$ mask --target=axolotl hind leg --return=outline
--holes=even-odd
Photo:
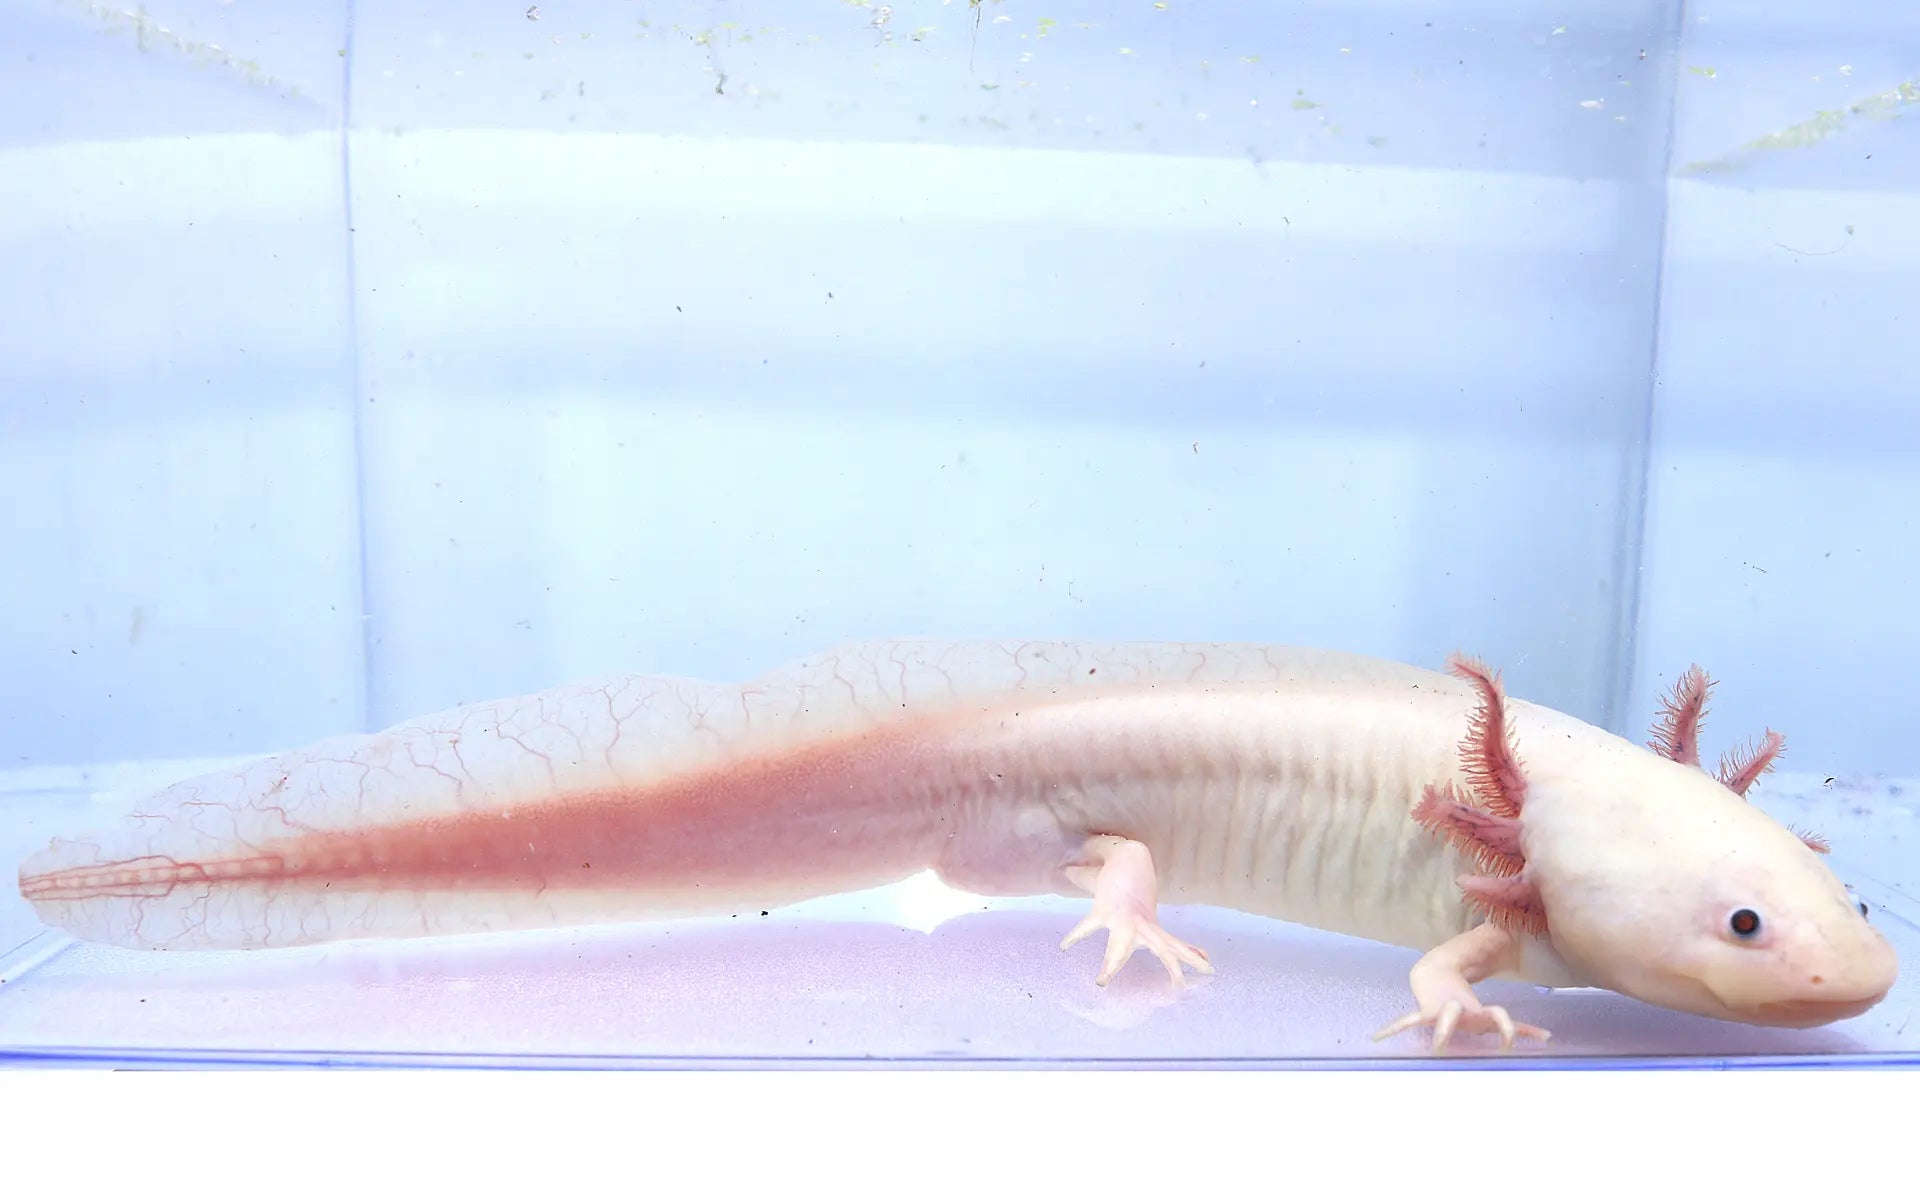
[[[1102,927],[1111,932],[1096,984],[1105,987],[1136,950],[1144,949],[1155,955],[1166,968],[1176,986],[1184,983],[1182,963],[1206,975],[1214,971],[1205,953],[1167,933],[1157,922],[1157,879],[1149,849],[1138,841],[1103,835],[1087,839],[1080,859],[1063,871],[1070,882],[1092,896],[1092,907],[1084,919],[1070,931],[1061,944],[1063,951]]]

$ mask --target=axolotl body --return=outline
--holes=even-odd
[[[182,781],[93,834],[55,841],[22,864],[19,888],[45,921],[86,939],[130,947],[228,949],[695,916],[765,908],[902,880],[926,869],[974,894],[1086,896],[1091,908],[1061,946],[1107,931],[1097,982],[1105,985],[1139,949],[1158,958],[1176,985],[1212,961],[1158,924],[1160,901],[1217,905],[1416,949],[1412,1010],[1376,1037],[1430,1025],[1436,1049],[1460,1031],[1544,1039],[1547,1033],[1477,999],[1472,985],[1498,975],[1554,987],[1597,986],[1672,1009],[1756,1025],[1811,1027],[1862,1013],[1885,997],[1898,971],[1894,952],[1822,859],[1819,839],[1793,832],[1743,798],[1782,747],[1777,733],[1709,773],[1699,763],[1698,730],[1711,683],[1695,667],[1674,688],[1652,742],[1643,746],[1552,709],[1506,696],[1495,671],[1457,656],[1444,673],[1373,658],[1309,649],[1231,644],[898,641],[845,646],[740,684],[624,675],[456,709]]]

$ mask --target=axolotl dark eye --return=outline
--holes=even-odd
[[[1761,919],[1757,912],[1749,908],[1740,908],[1731,914],[1728,921],[1730,930],[1738,937],[1745,939],[1751,939],[1759,933],[1761,926]]]
[[[1849,887],[1848,892],[1849,900],[1863,917],[1870,917],[1870,910],[1868,904]]]

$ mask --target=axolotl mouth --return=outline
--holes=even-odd
[[[1861,1015],[1880,1003],[1886,997],[1888,989],[1871,995],[1849,998],[1808,998],[1762,1003],[1747,1011],[1746,1019],[1756,1024],[1793,1028],[1810,1028]]]
[[[1772,986],[1756,988],[1753,983],[1694,979],[1699,1008],[1683,1000],[1673,1007],[1747,1024],[1783,1028],[1808,1029],[1860,1016],[1881,1003],[1889,995],[1897,979],[1898,965],[1892,946],[1876,935],[1866,955],[1848,964],[1845,974],[1831,970],[1822,975],[1802,976],[1792,988],[1776,978]]]

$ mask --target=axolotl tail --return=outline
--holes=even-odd
[[[1404,679],[1400,665],[1311,650],[1238,645],[887,642],[844,646],[737,685],[653,676],[619,677],[445,711],[369,735],[346,736],[169,787],[92,833],[58,840],[22,864],[19,889],[45,922],[93,941],[140,948],[264,948],[342,939],[464,933],[745,911],[896,881],[936,863],[952,831],[952,752],[941,747],[942,728],[1035,702],[1158,686]]]
[[[929,818],[867,769],[913,735],[911,725],[878,734],[840,710],[837,722],[795,725],[807,712],[743,695],[740,688],[652,678],[620,678],[440,714],[372,735],[345,737],[174,785],[91,834],[57,840],[21,865],[19,889],[45,922],[91,941],[137,948],[190,949],[267,948],[345,939],[470,933],[760,909],[905,878],[933,857]]]

